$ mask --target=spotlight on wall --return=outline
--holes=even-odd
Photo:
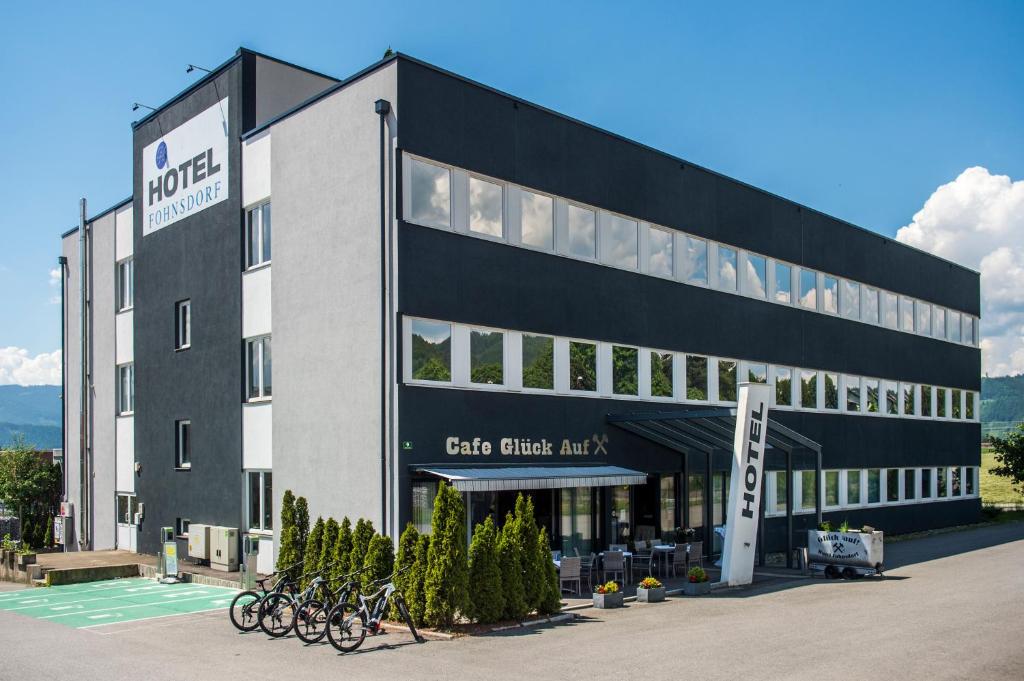
[[[212,73],[212,71],[203,67],[192,64],[187,65],[186,73],[190,73],[197,69],[206,73]]]
[[[136,102],[134,102],[132,106],[132,111],[136,111],[140,108],[148,109],[155,112],[156,110],[155,108],[147,105]]]

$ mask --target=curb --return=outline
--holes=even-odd
[[[532,620],[512,625],[507,625],[502,627],[492,628],[488,633],[493,633],[523,628],[527,628],[544,624],[556,623],[570,620],[575,618],[575,615],[571,613],[565,613],[543,619]]]

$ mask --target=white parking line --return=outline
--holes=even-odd
[[[161,607],[161,603],[147,603],[143,604],[125,605],[99,609],[93,612],[100,612],[112,610],[122,610],[147,607]],[[80,614],[76,612],[68,612],[66,613],[60,613],[52,615],[46,615],[39,618],[41,619],[53,619],[69,615]],[[188,601],[209,599],[212,595],[208,594],[206,595],[182,599],[178,601],[174,601],[174,603],[180,603]]]

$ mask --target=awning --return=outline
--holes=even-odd
[[[458,491],[492,491],[534,489],[545,489],[645,484],[648,478],[645,473],[616,466],[526,466],[492,467],[439,467],[419,467],[418,471],[447,479]]]

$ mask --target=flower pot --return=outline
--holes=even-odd
[[[637,601],[645,603],[653,603],[665,601],[666,596],[666,590],[664,586],[649,589],[637,587]]]
[[[27,566],[36,562],[36,553],[29,553],[27,554],[18,554],[18,567],[24,570]]]
[[[615,608],[623,607],[623,594],[620,590],[619,592],[602,594],[596,593],[593,594],[593,601],[594,607],[602,609]]]
[[[684,591],[687,596],[697,596],[709,594],[711,590],[711,581],[697,582],[688,582],[685,583]]]

